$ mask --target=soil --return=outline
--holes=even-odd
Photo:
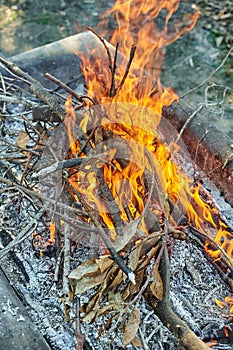
[[[85,30],[86,26],[95,27],[99,24],[100,15],[110,8],[114,2],[113,0],[108,1],[104,0],[97,1],[93,0],[74,1],[70,0],[55,0],[51,1],[45,0],[2,0],[0,6],[0,31],[1,45],[0,52],[4,55],[8,57],[28,50],[60,39],[79,32]],[[215,46],[223,51],[233,33],[232,8],[232,0],[219,1],[215,0],[210,1],[196,0],[190,4],[194,11],[198,11],[201,17],[197,26],[199,30],[202,28],[208,31],[208,40]]]

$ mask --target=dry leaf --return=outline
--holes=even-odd
[[[101,256],[100,258],[96,259],[96,263],[97,263],[101,272],[103,272],[113,264],[113,260],[106,256]]]
[[[149,235],[148,237],[144,238],[143,242],[142,243],[142,247],[141,256],[148,254],[148,253],[152,248],[156,246],[158,242],[161,237],[162,231],[157,231],[159,232],[154,232]]]
[[[97,292],[92,298],[89,302],[87,306],[85,311],[86,315],[82,318],[82,321],[85,322],[92,321],[97,315],[99,307],[99,303],[102,296],[104,290],[105,290],[107,283],[106,278],[103,283],[101,285]]]
[[[136,249],[133,249],[129,256],[129,258],[128,267],[133,271],[135,271],[138,265],[140,256],[141,254],[142,246],[143,245],[139,244],[134,248]]]
[[[86,322],[93,321],[95,319],[97,312],[97,311],[98,310],[94,309],[92,310],[87,314],[83,317],[82,318],[82,322]]]
[[[119,285],[123,278],[123,271],[120,269],[118,269],[118,273],[117,274],[111,283],[108,287],[108,290],[110,290]]]
[[[158,270],[158,266],[156,266],[154,267],[153,276],[153,281],[150,285],[150,288],[153,294],[157,299],[162,300],[163,298],[163,293],[164,291],[162,279],[160,274]]]
[[[83,279],[77,280],[74,282],[71,283],[74,285],[75,285],[75,295],[80,295],[85,292],[99,285],[104,282],[105,276],[106,278],[106,273],[102,274],[98,274],[91,276],[85,276],[81,278]]]
[[[139,266],[137,270],[138,271],[142,269],[145,269],[149,263],[150,261],[157,252],[160,246],[161,245],[156,245],[158,246],[153,247],[150,251],[148,255],[149,256],[146,256],[143,260],[142,258],[142,262]]]
[[[104,330],[110,329],[109,328],[112,322],[115,318],[117,316],[113,316],[111,317],[110,317],[104,325],[99,328],[98,332],[98,336],[100,337]]]
[[[136,336],[140,323],[140,311],[138,307],[135,307],[130,315],[127,323],[126,323],[123,335],[123,345],[124,347],[132,341]]]
[[[128,283],[125,289],[124,290],[123,294],[122,295],[122,299],[125,300],[131,295],[131,293],[130,289],[131,283]]]
[[[114,244],[114,247],[117,252],[121,250],[125,247],[135,234],[140,220],[140,217],[133,221],[132,221],[125,226],[122,230],[122,235],[117,237],[117,238]]]
[[[26,147],[29,141],[29,137],[27,133],[23,131],[20,131],[16,141],[16,145],[23,148],[27,148]]]
[[[98,309],[97,316],[98,317],[102,315],[107,311],[110,309],[113,309],[114,307],[114,305],[110,304],[109,305],[105,305],[104,307],[99,310]]]
[[[85,313],[87,314],[91,312],[95,307],[96,309],[96,304],[99,303],[99,295],[97,292],[96,295],[95,293],[89,301],[86,307],[85,308]]]
[[[77,267],[70,273],[69,278],[72,279],[81,279],[83,276],[88,275],[92,275],[98,272],[99,268],[99,266],[96,262],[96,259],[91,259],[86,261]]]
[[[116,310],[120,310],[124,308],[122,296],[120,292],[112,291],[111,290],[108,294],[108,302],[113,305],[114,305],[114,309]]]
[[[106,277],[108,270],[101,272],[99,265],[96,261],[100,259],[90,259],[77,267],[70,273],[69,278],[71,285],[74,286],[75,292],[74,290],[75,295],[79,295],[99,285],[103,283]],[[113,261],[110,262],[113,264]],[[106,265],[104,266],[108,266],[110,265]]]
[[[140,288],[143,281],[144,274],[144,270],[141,270],[140,272],[135,275],[136,284],[135,285],[131,283],[130,283],[129,287],[130,285],[129,291],[130,289],[130,295],[133,295],[138,292]]]
[[[140,339],[136,337],[132,340],[131,339],[131,344],[135,347],[143,347],[143,345]]]

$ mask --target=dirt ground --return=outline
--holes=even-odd
[[[0,54],[8,57],[80,32],[85,30],[87,26],[96,28],[100,20],[100,16],[105,10],[110,8],[114,2],[113,0],[84,0],[80,1],[64,0],[2,0],[0,6]],[[233,34],[233,5],[231,0],[220,1],[216,0],[207,1],[199,0],[182,2],[178,11],[178,16],[185,16],[192,11],[198,11],[200,15],[198,22],[194,29],[167,48],[166,57],[162,77],[163,84],[175,87],[180,97],[201,82],[219,66],[231,45]],[[233,138],[233,96],[232,92],[233,84],[233,52],[222,69],[210,79],[209,84],[216,84],[208,91],[212,93],[210,99],[214,98],[217,104],[215,109],[208,110],[209,120],[217,125]],[[199,103],[205,103],[206,97],[205,91],[206,86],[185,98],[184,102],[195,109]],[[112,28],[116,25],[110,22],[111,27],[105,34],[106,39],[110,39]],[[97,32],[101,33],[100,27]],[[223,95],[225,99],[221,102]]]
[[[95,27],[99,22],[99,16],[115,2],[112,0],[108,1],[104,0],[97,1],[93,0],[72,1],[70,0],[55,0],[51,1],[45,0],[2,0],[0,6],[0,31],[1,45],[0,50],[2,54],[9,57],[16,54],[60,39],[84,30],[86,26]],[[215,0],[210,1],[197,0],[189,2],[193,9],[199,12],[201,16],[198,27],[208,30],[209,34],[209,40],[215,45],[223,50],[233,33],[233,27],[232,14],[233,6],[231,0],[225,0],[220,2]]]

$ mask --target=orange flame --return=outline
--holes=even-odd
[[[50,238],[51,242],[55,243],[56,232],[56,228],[55,223],[54,221],[51,221],[49,231],[50,229]]]
[[[159,0],[145,1],[117,0],[113,8],[107,11],[104,16],[115,16],[119,28],[114,33],[110,42],[114,46],[119,42],[120,57],[115,74],[114,79],[116,87],[120,85],[121,80],[125,72],[125,66],[130,55],[132,46],[136,45],[136,50],[130,71],[122,87],[115,97],[118,102],[128,102],[152,108],[160,114],[163,107],[168,105],[178,98],[177,94],[171,88],[163,89],[159,79],[163,62],[165,48],[194,27],[198,18],[198,13],[186,17],[186,21],[178,21],[172,24],[172,29],[169,28],[170,20],[172,16],[177,10],[179,6],[179,1],[175,0]],[[99,103],[110,101],[109,92],[112,79],[111,75],[111,71],[108,66],[103,66],[102,57],[95,56],[95,60],[88,60],[83,57],[83,62],[82,67],[88,87],[89,98],[94,96]],[[165,11],[167,12],[163,29],[159,29],[156,23],[156,18]],[[94,56],[95,50],[94,48],[89,54]],[[145,77],[145,70],[148,72]],[[153,94],[153,98],[149,97]]]
[[[232,321],[233,319],[233,298],[228,296],[226,296],[224,300],[225,301],[221,301],[217,299],[215,301],[218,306],[223,309],[227,311],[227,315]]]
[[[119,208],[122,219],[127,221],[127,217],[124,207],[126,201],[133,218],[137,217],[143,211],[147,196],[144,179],[145,169],[151,174],[151,167],[143,151],[144,146],[150,151],[158,179],[160,190],[168,197],[180,205],[187,214],[189,222],[204,233],[206,228],[210,228],[216,232],[212,237],[221,249],[213,249],[210,243],[206,243],[206,250],[216,262],[221,259],[223,250],[232,262],[233,255],[233,245],[232,234],[227,226],[220,220],[218,211],[210,200],[200,184],[194,184],[181,170],[174,160],[176,154],[179,150],[178,146],[173,144],[165,145],[156,129],[160,122],[163,108],[179,98],[172,88],[164,88],[160,82],[160,75],[164,56],[165,48],[194,27],[198,18],[198,14],[187,16],[185,20],[171,22],[171,18],[180,5],[178,0],[134,0],[117,0],[113,8],[107,11],[104,16],[115,16],[119,27],[112,36],[111,45],[120,44],[115,71],[113,65],[115,50],[105,42],[104,53],[107,57],[106,45],[111,56],[111,67],[107,64],[103,64],[103,56],[98,54],[102,44],[88,52],[89,56],[78,53],[82,60],[81,66],[87,85],[89,98],[94,102],[101,105],[102,117],[100,124],[103,131],[112,133],[113,137],[120,139],[129,145],[123,151],[131,153],[128,161],[123,165],[115,159],[114,167],[108,164],[103,164],[103,172],[105,180]],[[80,171],[70,178],[71,182],[93,207],[97,208],[99,214],[106,226],[110,229],[114,228],[111,216],[106,210],[106,206],[98,195],[98,183],[95,177],[95,172],[89,168],[89,172]],[[73,115],[71,101],[67,104],[67,128],[71,144],[75,144],[72,132]],[[126,68],[133,45],[137,46],[129,72],[125,75]],[[157,16],[166,14],[163,29],[158,27]],[[89,121],[86,114],[83,131],[86,132]],[[124,74],[124,85],[120,85]],[[110,93],[113,86],[114,94]],[[118,146],[114,152],[118,153]],[[80,148],[76,143],[75,147]]]

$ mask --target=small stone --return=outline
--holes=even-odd
[[[25,321],[25,318],[21,315],[20,315],[17,320],[17,322],[24,321]]]

